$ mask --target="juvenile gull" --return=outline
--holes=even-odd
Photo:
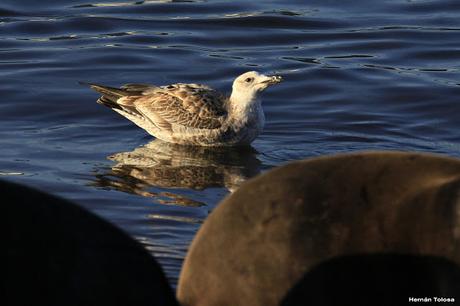
[[[199,84],[185,84],[181,83],[164,86],[157,86],[142,84],[128,84],[119,88],[115,88],[93,84],[87,84],[102,95],[97,102],[111,108],[151,134],[157,138],[168,142],[187,145],[214,146],[225,146],[248,145],[259,135],[263,128],[265,119],[260,100],[259,93],[271,85],[281,82],[282,78],[278,76],[267,76],[251,70],[239,76],[233,81],[232,94],[228,97],[207,86]]]

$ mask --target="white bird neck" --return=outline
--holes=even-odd
[[[260,100],[255,94],[246,92],[242,92],[233,90],[231,95],[229,99],[229,104],[228,108],[233,117],[246,117],[249,115],[261,106]]]

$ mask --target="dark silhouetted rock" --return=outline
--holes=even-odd
[[[306,305],[324,306],[361,305],[365,306],[372,305],[390,306],[399,305],[433,305],[437,304],[458,305],[460,301],[460,267],[445,259],[437,257],[394,254],[375,254],[338,257],[319,264],[306,274],[288,293],[281,305],[286,306],[301,306]],[[435,301],[434,297],[448,299],[448,301],[440,302]],[[423,302],[417,302],[417,299],[425,299]],[[428,301],[425,298],[432,299]]]
[[[0,182],[3,223],[6,227],[6,236],[4,242],[6,257],[2,271],[5,293],[1,298],[1,305],[124,305],[177,305],[172,291],[160,267],[144,248],[119,229],[81,208],[69,202],[26,187],[6,182]]]
[[[275,169],[246,182],[234,193],[221,202],[204,223],[193,241],[183,266],[178,287],[178,299],[184,306],[229,305],[278,305],[286,294],[311,268],[325,260],[342,255],[381,253],[396,253],[447,257],[456,264],[460,263],[460,197],[460,160],[451,158],[413,153],[368,152],[316,158],[292,163]]]

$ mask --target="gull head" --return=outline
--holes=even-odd
[[[239,76],[234,80],[232,88],[232,94],[231,99],[235,100],[233,99],[249,102],[257,98],[257,94],[261,92],[270,86],[282,82],[282,76],[267,76],[259,73],[255,71],[251,71],[243,74]]]

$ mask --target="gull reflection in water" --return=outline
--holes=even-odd
[[[159,203],[166,204],[189,206],[201,206],[206,204],[190,199],[183,195],[173,192],[152,192],[148,187],[155,187],[172,189],[177,188],[197,190],[202,190],[209,188],[223,187],[233,192],[247,179],[260,173],[261,163],[256,156],[257,152],[253,147],[218,147],[220,148],[183,146],[169,143],[157,139],[145,145],[141,146],[130,152],[120,152],[107,157],[117,163],[105,172],[95,174],[96,178],[95,185],[100,187],[111,188],[121,191],[153,198]]]

